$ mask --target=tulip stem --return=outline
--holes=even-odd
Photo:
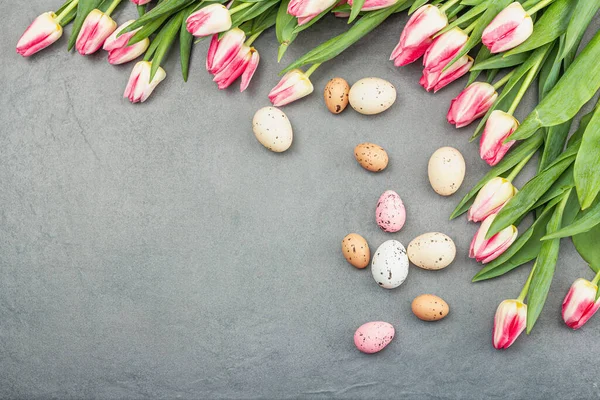
[[[249,2],[245,2],[229,10],[230,14],[231,15],[244,9],[256,3]]]
[[[525,93],[536,76],[544,58],[540,57],[537,61],[531,68],[526,76],[524,81],[516,96],[507,112],[509,115],[513,115],[521,100]]]
[[[505,179],[511,183],[514,179],[520,172],[524,166],[525,166],[535,153],[535,152],[536,151],[532,152],[517,164],[511,172]]]
[[[510,79],[514,74],[514,70],[512,70],[512,71],[508,73],[499,80],[492,86],[497,90],[509,81]]]
[[[252,45],[254,41],[258,38],[263,31],[260,31],[256,33],[249,37],[245,43],[245,45],[250,46]]]
[[[597,285],[600,280],[600,269],[596,274],[594,278],[591,283],[595,285]]]
[[[468,34],[472,32],[475,27],[477,26],[478,20],[475,20],[475,21],[468,26],[468,27],[463,30],[464,33],[468,35]]]
[[[320,63],[315,63],[317,64],[313,64],[305,73],[306,78],[309,78],[312,73],[322,64]]]
[[[55,22],[58,23],[60,23],[63,18],[68,14],[76,7],[77,7],[79,0],[74,0],[55,18]]]
[[[110,16],[122,0],[113,0],[112,2],[104,14],[107,16]]]
[[[445,12],[447,10],[455,4],[462,0],[449,0],[448,2],[443,5],[440,9],[441,12]]]
[[[535,263],[531,270],[527,280],[518,298],[517,297],[517,301],[524,302],[525,297],[526,297],[532,280],[535,269],[536,269],[537,263]]]
[[[528,15],[532,15],[539,11],[553,2],[555,0],[543,0],[541,1],[528,10],[526,11]]]

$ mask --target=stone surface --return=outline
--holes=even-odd
[[[166,63],[167,77],[147,103],[133,106],[121,98],[132,65],[110,67],[101,53],[87,58],[65,52],[67,34],[57,45],[29,59],[22,59],[13,49],[21,33],[35,16],[59,5],[59,1],[35,0],[25,2],[1,1],[0,68],[3,86],[0,104],[0,398],[400,398],[404,399],[527,398],[599,398],[597,369],[599,316],[575,333],[563,325],[559,310],[564,295],[575,278],[592,276],[568,240],[564,242],[551,294],[533,334],[520,338],[509,351],[495,351],[490,344],[494,310],[503,299],[517,296],[530,268],[525,267],[492,282],[469,283],[479,266],[467,258],[468,245],[476,227],[462,219],[447,221],[455,204],[488,168],[477,156],[477,143],[467,143],[473,127],[457,131],[445,122],[447,107],[464,82],[453,84],[434,96],[419,87],[420,65],[397,69],[387,60],[407,17],[398,14],[334,61],[324,64],[311,78],[316,88],[312,97],[283,108],[292,122],[296,138],[285,154],[273,154],[255,140],[250,122],[256,109],[268,105],[267,92],[278,82],[274,30],[270,30],[255,42],[262,62],[250,88],[240,95],[237,88],[219,92],[203,68],[207,41],[196,46],[188,84],[182,82],[176,55]],[[407,243],[421,233],[441,230],[455,239],[459,254],[451,267],[435,272],[413,267],[407,281],[397,290],[381,290],[366,270],[350,269],[339,251],[340,240],[351,231],[362,234],[375,249],[388,238]],[[350,109],[335,117],[326,109],[321,95],[324,85],[336,75],[352,83],[369,75],[389,80],[398,89],[398,99],[391,109],[378,116],[363,116]],[[427,178],[427,158],[440,146],[454,146],[466,157],[467,175],[459,192],[447,199],[433,192]],[[383,353],[369,356],[357,352],[351,338],[357,326],[372,320],[390,321],[398,335]],[[373,218],[377,197],[388,188],[400,193],[409,213],[405,227],[396,235],[380,231]],[[411,314],[412,298],[431,291],[452,304],[452,315],[433,325],[420,321]],[[284,58],[285,63],[347,27],[344,20],[331,19],[303,33]],[[368,140],[384,147],[390,155],[390,166],[378,175],[364,171],[353,158],[353,147]],[[120,22],[136,15],[128,1],[115,14]],[[517,116],[522,119],[535,100],[530,92]]]

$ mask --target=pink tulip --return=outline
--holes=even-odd
[[[426,51],[433,41],[431,37],[448,25],[447,15],[434,5],[424,5],[417,10],[411,17],[402,31],[399,42],[391,54],[390,60],[394,60],[394,65],[398,67],[412,63],[422,56]]]
[[[456,126],[457,129],[468,125],[485,114],[496,100],[498,96],[498,94],[493,86],[484,82],[474,82],[462,91],[457,97],[452,100],[447,116],[448,122]]]
[[[103,47],[104,50],[109,51],[108,60],[110,64],[115,65],[122,64],[133,60],[143,54],[149,46],[150,42],[148,38],[129,46],[126,45],[140,28],[133,31],[125,33],[117,37],[118,33],[136,20],[131,20],[126,22],[116,29],[105,41]]]
[[[516,239],[518,235],[518,229],[513,225],[507,227],[486,240],[487,233],[491,225],[497,214],[491,214],[484,220],[479,229],[474,236],[470,246],[470,252],[469,257],[474,258],[479,262],[485,264],[491,262],[505,252]]]
[[[423,70],[423,74],[419,82],[421,86],[425,88],[428,92],[432,90],[436,92],[461,77],[468,72],[473,64],[473,59],[469,56],[463,56],[454,63],[446,70],[440,69],[436,67],[434,71],[426,68]]]
[[[152,81],[150,81],[151,63],[147,61],[140,61],[135,66],[131,74],[126,88],[124,93],[124,97],[128,98],[132,103],[143,102],[151,95],[153,91],[160,82],[165,79],[166,73],[162,67],[159,67]]]
[[[389,7],[397,3],[398,0],[365,0],[365,1],[362,7],[361,6],[361,11],[369,11],[381,9]],[[352,6],[353,4],[353,0],[348,0],[348,4]]]
[[[499,110],[494,110],[487,121],[480,142],[480,157],[484,160],[491,166],[493,166],[500,162],[504,156],[515,142],[514,140],[507,143],[503,143],[519,126],[518,121],[511,115]]]
[[[424,54],[423,63],[424,68],[430,71],[440,71],[463,49],[468,39],[468,35],[463,32],[460,28],[455,28],[446,32],[435,39]]]
[[[153,0],[131,0],[131,2],[137,5],[144,5],[149,3]]]
[[[294,69],[294,70],[287,72],[280,81],[270,92],[268,96],[273,105],[277,107],[285,105],[308,95],[313,92],[314,88],[309,78],[305,74],[304,72],[298,69]]]
[[[338,0],[291,0],[288,5],[287,12],[291,15],[297,17],[299,20],[299,25],[308,22],[307,18],[311,19],[318,15],[335,4]]]
[[[482,34],[482,43],[489,49],[491,53],[500,53],[511,49],[522,43],[530,37],[533,32],[533,23],[532,19],[523,8],[519,2],[514,2],[500,12],[484,30]]]
[[[510,181],[501,177],[496,177],[487,182],[481,189],[470,208],[468,212],[468,221],[478,222],[482,221],[492,214],[496,214],[507,204],[510,199],[516,195],[517,191]]]
[[[226,31],[230,29],[232,25],[231,15],[228,9],[224,5],[213,3],[191,14],[186,21],[186,28],[189,33],[196,37],[203,37]]]
[[[597,312],[600,307],[600,299],[596,300],[598,286],[590,281],[580,278],[573,283],[563,302],[562,309],[562,316],[565,323],[572,329],[579,329]]]
[[[526,327],[527,309],[527,305],[520,300],[503,300],[497,308],[494,320],[493,337],[493,346],[497,349],[506,349],[511,346]]]
[[[217,34],[213,35],[208,51],[206,62],[206,67],[208,72],[215,74],[223,68],[238,55],[246,39],[245,34],[240,28],[234,28],[225,33],[219,41]]]
[[[52,12],[46,12],[37,17],[26,30],[18,41],[16,48],[17,53],[24,57],[28,57],[49,46],[58,40],[62,36],[63,30],[61,25],[56,20],[57,15]]]
[[[75,47],[80,54],[87,55],[94,53],[102,47],[106,39],[114,32],[117,27],[116,22],[109,16],[97,9],[93,9],[88,15],[85,20],[77,38]]]
[[[230,86],[237,78],[241,76],[241,82],[240,91],[244,91],[247,87],[253,75],[257,68],[259,61],[259,53],[252,47],[243,44],[238,53],[227,65],[215,74],[213,81],[217,83],[219,89],[222,90]]]

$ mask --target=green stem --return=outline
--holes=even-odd
[[[246,8],[256,3],[246,2],[245,2],[229,10],[231,16],[232,15],[235,13],[245,9]]]
[[[507,112],[509,115],[513,115],[521,100],[527,90],[537,74],[538,70],[542,63],[543,59],[544,58],[540,58],[532,67],[529,71],[520,89]]]
[[[55,18],[55,22],[58,23],[60,23],[63,18],[78,5],[79,0],[74,0]]]
[[[463,30],[464,33],[468,35],[470,33],[471,33],[476,26],[478,22],[478,20],[475,20],[475,21],[468,26],[468,27]]]
[[[597,285],[600,280],[600,270],[599,270],[592,281],[592,284]]]
[[[518,298],[517,297],[517,301],[523,302],[527,294],[532,280],[533,274],[536,268],[537,264],[538,263],[535,263],[531,270],[528,278]]]
[[[308,79],[312,73],[322,64],[320,63],[315,63],[317,64],[313,64],[305,73],[305,75]]]
[[[512,71],[508,73],[503,77],[499,80],[493,85],[494,89],[498,90],[501,87],[508,82],[513,75],[514,74],[514,70],[512,70]]]
[[[113,1],[108,8],[104,14],[107,16],[110,16],[122,0],[113,0]]]
[[[144,5],[138,5],[137,8],[138,13],[139,17],[141,17],[145,14],[146,10],[146,6]]]
[[[532,15],[536,13],[538,11],[542,9],[552,3],[555,0],[542,0],[534,6],[525,12],[529,15]]]
[[[444,12],[457,3],[462,0],[450,0],[441,7],[440,8],[440,12]]]
[[[512,182],[522,169],[525,166],[535,153],[537,151],[533,151],[535,152],[532,152],[526,157],[517,164],[511,172],[505,179],[510,182]]]
[[[249,37],[245,43],[245,45],[250,46],[251,46],[254,41],[258,38],[263,31],[260,31],[256,33]]]

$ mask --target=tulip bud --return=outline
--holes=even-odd
[[[122,64],[133,60],[143,54],[149,46],[150,42],[148,38],[129,46],[126,45],[140,28],[133,31],[125,33],[119,36],[118,33],[136,20],[131,20],[124,23],[109,36],[104,43],[103,49],[109,52],[108,60],[110,64],[115,65]]]
[[[300,19],[312,18],[318,15],[335,4],[339,0],[291,0],[288,5],[287,11],[289,15],[295,16]],[[304,24],[309,21],[303,21]],[[299,25],[303,25],[299,21]]]
[[[243,45],[236,56],[223,68],[215,74],[213,81],[216,82],[220,90],[224,89],[230,86],[238,77],[242,76],[242,81],[240,91],[244,91],[247,87],[259,63],[259,55],[255,48]]]
[[[280,81],[270,92],[268,96],[273,105],[279,107],[290,103],[296,100],[306,96],[313,92],[314,88],[309,78],[304,73],[304,72],[298,69],[294,69],[294,70],[287,72]]]
[[[419,82],[421,86],[425,88],[429,92],[433,89],[434,93],[438,91],[455,80],[461,77],[468,72],[473,64],[473,59],[469,56],[463,56],[454,63],[446,70],[435,68],[433,70],[426,68],[423,70],[423,74]]]
[[[432,36],[447,26],[448,22],[446,15],[438,7],[431,5],[425,5],[416,10],[413,14],[402,31],[399,42],[391,54],[390,60],[394,60],[394,65],[398,67],[412,63],[424,54],[433,41]]]
[[[460,28],[454,28],[436,38],[426,51],[423,60],[423,64],[425,68],[431,71],[440,71],[462,50],[468,39],[468,35],[463,32]]]
[[[160,82],[165,79],[166,73],[162,67],[159,67],[152,81],[150,81],[151,66],[152,66],[151,62],[145,61],[140,61],[135,66],[131,74],[126,88],[124,93],[124,97],[128,98],[132,103],[143,102],[151,95],[153,91]]]
[[[500,177],[496,177],[487,182],[480,190],[474,202],[471,206],[468,212],[468,221],[478,222],[482,221],[492,214],[497,214],[504,206],[517,192],[516,188],[507,179]]]
[[[389,7],[397,3],[398,0],[365,0],[364,3],[361,8],[361,11],[369,11],[381,9]],[[348,4],[352,6],[353,4],[353,0],[348,0]]]
[[[491,214],[484,220],[479,229],[474,236],[470,246],[470,252],[469,257],[474,258],[479,262],[485,264],[491,262],[505,252],[516,239],[518,235],[518,229],[513,225],[507,227],[486,240],[487,233],[491,225],[497,214]]]
[[[499,304],[494,318],[493,339],[493,346],[497,349],[506,349],[511,346],[526,327],[527,311],[527,305],[518,300],[504,300]]]
[[[562,309],[562,316],[565,323],[572,329],[579,329],[597,312],[600,307],[600,299],[596,300],[598,286],[587,280],[580,278],[573,283],[563,302]]]
[[[500,53],[511,49],[522,43],[530,37],[533,32],[533,23],[532,19],[523,8],[519,2],[514,2],[498,14],[484,30],[482,34],[482,43],[489,49],[491,53]]]
[[[218,35],[213,35],[208,51],[206,62],[207,71],[212,74],[216,74],[237,56],[246,39],[245,34],[240,28],[234,28],[225,33],[219,41]]]
[[[63,30],[61,25],[55,21],[57,15],[52,12],[46,12],[37,17],[26,30],[18,41],[16,48],[17,53],[24,57],[28,57],[49,46],[58,40],[62,36]]]
[[[79,53],[83,55],[88,55],[94,53],[102,47],[106,39],[114,32],[117,27],[116,22],[109,16],[97,9],[93,9],[85,19],[76,41],[76,48]]]
[[[514,140],[507,143],[503,142],[519,127],[519,122],[511,115],[499,110],[494,110],[487,121],[480,142],[480,157],[484,160],[491,166],[493,166],[500,162],[504,156],[515,142]]]
[[[496,100],[498,96],[498,94],[493,86],[484,82],[474,82],[462,91],[457,97],[452,100],[447,116],[448,122],[456,126],[457,129],[468,125],[485,114]]]
[[[230,29],[232,25],[231,15],[228,9],[223,5],[214,3],[200,9],[189,16],[186,21],[186,28],[189,33],[196,37],[203,37],[226,31]]]

